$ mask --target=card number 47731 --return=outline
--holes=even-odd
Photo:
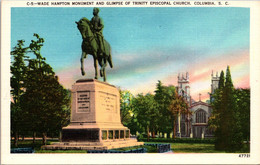
[[[250,154],[239,154],[239,157],[242,158],[250,158]]]

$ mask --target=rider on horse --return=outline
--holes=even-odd
[[[111,48],[110,45],[104,38],[102,33],[104,26],[102,20],[98,15],[99,10],[98,8],[94,8],[93,13],[94,16],[91,21],[84,17],[79,20],[81,21],[75,22],[79,31],[80,31],[83,40],[81,45],[82,51],[81,60],[80,58],[81,64],[81,71],[82,75],[85,75],[84,66],[84,59],[87,57],[88,53],[89,55],[93,55],[94,60],[95,74],[95,79],[98,79],[98,63],[100,66],[100,72],[101,78],[102,76],[105,82],[106,80],[106,73],[105,68],[107,65],[107,61],[112,69],[113,67],[111,52]]]
[[[103,30],[104,26],[103,21],[99,16],[98,13],[99,13],[99,9],[98,8],[94,8],[93,11],[93,15],[94,15],[92,19],[91,18],[91,23],[93,26],[93,31],[99,43],[99,53],[102,57],[103,54],[105,54],[105,47],[104,43]]]

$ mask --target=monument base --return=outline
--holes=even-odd
[[[107,150],[111,149],[128,147],[144,145],[144,142],[139,142],[135,139],[130,138],[130,130],[126,127],[121,124],[115,123],[114,124],[110,123],[102,124],[98,123],[77,123],[73,122],[75,123],[70,123],[70,125],[62,129],[62,142],[54,142],[50,145],[42,146],[42,149],[49,150]]]
[[[58,142],[48,145],[42,146],[42,149],[60,150],[105,150],[109,149],[143,145],[143,142],[139,142],[135,139],[130,139],[130,130],[126,127],[121,124],[120,115],[120,95],[118,89],[114,86],[107,83],[101,82],[97,80],[91,79],[85,79],[79,80],[72,86],[72,105],[71,120],[70,124],[66,127],[62,128],[62,142]]]
[[[113,141],[97,142],[55,142],[50,145],[48,145],[42,146],[42,149],[49,150],[106,150],[118,148],[130,147],[135,146],[139,146],[144,145],[144,142],[137,142],[137,140],[135,139],[129,139],[125,140],[117,140]]]

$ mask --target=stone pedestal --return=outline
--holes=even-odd
[[[121,124],[120,115],[120,95],[118,89],[114,86],[107,83],[92,79],[85,79],[79,80],[72,86],[72,96],[71,119],[70,124],[62,129],[62,142],[50,144],[42,147],[45,149],[95,149],[101,149],[99,150],[107,149],[140,145],[143,145],[143,142],[139,142],[135,139],[130,139],[130,130],[126,127]]]

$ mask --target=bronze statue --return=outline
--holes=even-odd
[[[103,77],[103,80],[106,81],[106,75],[105,68],[107,65],[107,61],[112,69],[113,67],[111,52],[111,48],[109,43],[103,38],[102,31],[104,26],[100,17],[98,17],[98,13],[99,9],[98,8],[94,8],[93,12],[94,16],[91,21],[84,17],[78,22],[76,22],[78,28],[81,34],[83,39],[81,47],[82,47],[81,66],[81,71],[82,75],[85,75],[84,66],[84,58],[87,58],[88,53],[89,54],[93,55],[94,60],[95,74],[95,79],[98,79],[98,62],[100,66],[100,76]]]

